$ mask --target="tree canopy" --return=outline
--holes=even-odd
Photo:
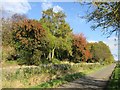
[[[95,62],[106,63],[110,63],[114,62],[114,60],[113,55],[112,55],[110,50],[109,47],[110,46],[108,46],[104,43],[101,41],[97,42],[99,43],[95,42],[96,43],[90,43],[88,44],[89,50],[92,55],[92,57],[91,62]]]
[[[23,59],[25,60],[29,60],[27,61],[29,65],[30,64],[35,64],[33,57],[34,57],[36,51],[38,50],[42,51],[41,48],[42,50],[43,37],[45,37],[45,30],[44,30],[39,22],[35,20],[30,20],[26,19],[18,22],[14,22],[12,29],[13,31],[13,36],[14,46]],[[35,59],[39,61],[40,59],[40,55]]]
[[[83,34],[78,34],[77,36],[77,34],[73,36],[74,40],[73,38],[73,57],[76,62],[83,61],[85,62],[86,61],[90,58],[91,58],[91,55],[88,49],[87,48],[87,43],[86,39]]]
[[[72,36],[72,30],[69,25],[65,20],[65,16],[66,17],[64,13],[60,11],[61,12],[57,12],[57,13],[53,11],[53,8],[51,8],[45,11],[43,11],[42,16],[41,20],[40,18],[40,23],[42,23],[42,25],[46,31],[47,31],[49,36],[47,40],[48,40],[48,45],[47,49],[49,50],[48,59],[50,59],[50,60],[54,58],[54,57],[54,52],[56,56],[55,57],[58,58],[62,58],[60,54],[58,55],[59,50],[62,51],[62,50],[65,51],[69,51],[67,52],[69,56],[70,53],[71,55],[71,49],[72,51],[71,47],[72,43],[71,44]]]
[[[91,5],[91,6],[93,10],[89,11],[89,12],[86,16],[85,14],[85,18],[89,21],[87,22],[93,21],[94,23],[92,26],[93,29],[95,29],[99,27],[101,27],[103,29],[103,33],[108,35],[109,37],[112,33],[116,32],[117,34],[120,29],[120,2],[92,2],[92,4],[87,4],[90,5]]]
[[[101,42],[95,43],[88,43],[85,36],[82,34],[73,34],[73,30],[70,26],[65,20],[66,16],[62,11],[56,12],[54,12],[53,8],[51,8],[47,10],[42,12],[42,17],[40,20],[36,20],[28,19],[26,16],[17,14],[13,15],[11,18],[7,19],[2,19],[3,36],[3,46],[7,46],[6,47],[11,45],[15,50],[15,54],[19,54],[19,58],[15,59],[13,57],[13,60],[17,60],[21,64],[34,65],[38,65],[41,63],[52,63],[59,62],[65,60],[76,63],[83,62],[99,62],[112,63],[114,60],[109,48],[106,44],[100,41]],[[94,16],[89,16],[89,18],[92,17]],[[11,23],[12,21],[12,25],[10,25]]]

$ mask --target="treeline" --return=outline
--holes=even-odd
[[[88,43],[88,47],[90,51],[91,55],[92,53],[92,58],[87,61],[90,62],[88,61],[93,62],[100,62],[101,64],[105,63],[108,64],[114,62],[114,60],[113,55],[112,55],[110,50],[109,47],[110,46],[108,46],[104,43],[101,41],[93,43]]]
[[[58,13],[53,12],[53,10],[52,8],[42,12],[42,18],[39,20],[32,20],[27,18],[26,16],[17,14],[13,15],[11,18],[5,19],[3,17],[2,21],[3,39],[3,48],[9,46],[14,48],[14,52],[12,55],[8,55],[6,58],[9,60],[16,60],[21,64],[34,65],[38,65],[42,63],[58,63],[61,61],[68,61],[76,63],[83,62],[97,62],[104,63],[108,64],[113,62],[115,60],[114,59],[107,45],[101,41],[97,43],[88,43],[84,35],[82,34],[73,34],[72,29],[69,24],[65,21],[66,15],[62,12],[56,12]]]

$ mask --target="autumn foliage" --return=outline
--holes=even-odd
[[[45,35],[45,31],[42,27],[41,24],[34,20],[23,20],[25,21],[21,21],[17,23],[14,23],[14,28],[13,26],[14,34],[14,40],[19,43],[21,43],[21,47],[20,45],[21,49],[23,47],[25,49],[32,49],[32,48],[36,49],[40,47],[39,44],[40,46],[42,37],[46,36]]]
[[[44,13],[43,14],[42,17],[38,22],[38,20],[34,20],[28,19],[24,16],[17,15],[17,14],[12,17],[12,28],[9,28],[9,23],[6,23],[7,21],[3,19],[2,21],[4,22],[3,27],[3,45],[7,45],[11,44],[10,42],[12,42],[12,44],[11,46],[15,49],[15,53],[21,58],[15,59],[18,61],[22,62],[22,64],[33,65],[38,65],[42,63],[48,64],[49,63],[62,63],[59,61],[63,61],[65,60],[70,61],[75,63],[84,62],[104,62],[109,63],[113,62],[113,58],[108,46],[102,42],[96,43],[91,44],[87,42],[86,37],[82,34],[72,34],[72,29],[69,24],[65,21],[65,14],[62,12],[55,13],[52,8],[42,12]],[[8,37],[4,36],[7,34]]]
[[[73,35],[73,56],[75,60],[75,61],[79,62],[80,61],[87,61],[90,57],[91,59],[91,55],[88,49],[87,48],[87,43],[86,39],[83,34],[77,34]]]
[[[24,59],[31,59],[29,58],[33,59],[33,55],[34,56],[36,51],[39,50],[41,50],[42,46],[41,44],[42,44],[43,37],[45,37],[45,30],[44,30],[39,22],[35,20],[29,20],[25,19],[25,20],[17,22],[13,24],[13,29],[12,27],[13,31],[13,38],[15,45],[16,50],[19,51],[20,55],[24,55],[22,56],[26,58]],[[32,61],[28,61],[32,63],[29,64],[31,64],[35,61],[30,60]],[[39,55],[38,59],[40,57]]]

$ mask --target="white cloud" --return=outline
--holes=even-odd
[[[1,3],[0,4],[1,7],[0,8],[2,8],[2,10],[1,10],[3,15],[11,16],[12,15],[16,13],[22,14],[26,14],[31,8],[31,7],[27,0],[11,0],[13,1],[9,0],[5,0]]]
[[[58,6],[52,6],[54,5],[50,2],[43,2],[41,6],[42,8],[42,10],[46,10],[50,8],[53,8],[53,11],[56,13],[60,11],[63,11],[63,8],[57,5]]]
[[[42,8],[42,10],[46,10],[50,8],[52,8],[52,3],[48,2],[43,2],[41,6]]]
[[[61,7],[57,5],[58,6],[54,6],[53,9],[53,11],[56,13],[62,11],[63,11],[63,7],[62,9]]]

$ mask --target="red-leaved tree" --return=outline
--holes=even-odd
[[[73,37],[73,57],[75,62],[83,61],[87,61],[90,57],[91,59],[91,55],[88,49],[87,48],[87,43],[86,39],[83,34],[74,34]]]
[[[14,23],[12,28],[13,30],[13,37],[14,45],[16,49],[23,58],[23,60],[27,60],[26,63],[29,64],[36,64],[34,63],[39,62],[40,56],[40,51],[42,50],[43,46],[42,47],[45,35],[45,30],[44,30],[39,22],[35,20],[30,20],[26,19],[21,21],[15,22]]]

